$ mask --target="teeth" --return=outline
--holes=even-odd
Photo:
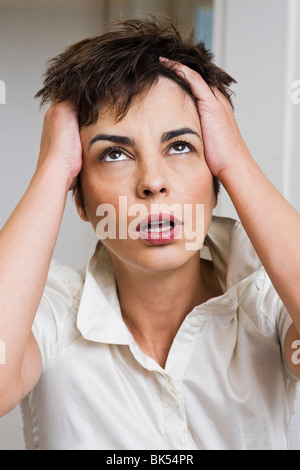
[[[147,232],[152,232],[157,233],[167,231],[172,229],[174,225],[173,223],[170,223],[170,221],[163,220],[161,221],[155,221],[151,223],[144,227],[144,231]]]
[[[157,221],[154,221],[149,224],[149,225],[154,226],[152,225],[157,225],[170,224],[170,221],[164,220],[159,221],[161,220]]]
[[[152,228],[154,227],[146,227],[145,231],[148,232],[152,232],[156,233],[165,231],[169,230],[173,227],[171,225],[167,225],[163,227]]]

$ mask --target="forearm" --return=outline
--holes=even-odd
[[[228,193],[236,209],[242,223],[260,259],[274,286],[290,314],[298,331],[300,332],[300,215],[283,197],[265,176],[253,159],[247,154],[243,154],[236,166],[225,168],[220,176],[221,181]]]
[[[65,205],[69,183],[65,175],[54,166],[43,164],[35,174],[24,196],[0,233],[0,339],[6,344],[6,359],[7,365],[2,369],[7,374],[20,367],[33,322],[45,285],[51,259],[59,231]]]

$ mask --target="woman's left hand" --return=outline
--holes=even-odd
[[[234,170],[243,158],[251,158],[248,150],[241,135],[230,104],[224,95],[216,88],[212,90],[200,75],[196,72],[183,64],[163,58],[161,58],[161,64],[169,68],[171,67],[176,73],[188,83],[197,102],[204,145],[205,158],[212,173],[222,182],[222,175],[224,171],[232,168]]]
[[[295,375],[300,378],[300,365],[293,363],[292,359],[294,352],[294,341],[298,341],[300,336],[300,289],[299,285],[300,273],[300,215],[284,198],[266,177],[252,158],[241,136],[229,102],[218,90],[210,88],[199,74],[184,65],[167,60],[161,62],[167,67],[172,67],[180,77],[184,77],[197,101],[201,127],[203,135],[205,157],[210,170],[223,184],[234,205],[240,220],[272,283],[293,321],[286,335],[284,346],[285,359]]]

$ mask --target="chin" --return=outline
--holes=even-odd
[[[174,271],[182,267],[197,254],[199,257],[199,249],[187,250],[183,240],[164,245],[148,245],[138,240],[136,244],[131,244],[125,248],[124,245],[121,250],[120,244],[117,248],[116,244],[107,244],[107,247],[110,252],[114,265],[122,265],[125,269],[125,266],[140,270],[149,273],[147,274],[154,273],[161,274]]]

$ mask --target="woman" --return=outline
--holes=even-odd
[[[0,258],[1,336],[6,346],[6,364],[0,367],[1,415],[5,414],[22,400],[27,448],[35,449],[283,449],[287,447],[288,433],[300,368],[294,353],[299,336],[300,218],[260,171],[247,150],[234,119],[228,87],[234,80],[213,64],[211,55],[203,46],[182,40],[174,27],[154,20],[129,20],[114,26],[99,37],[88,39],[72,46],[50,63],[43,88],[37,95],[52,103],[46,114],[37,169],[26,194],[0,234]],[[78,272],[51,260],[62,217],[67,194],[71,188],[74,192],[76,207],[81,218],[91,223],[101,239],[86,269]],[[220,180],[232,199],[242,223],[212,216]]]

